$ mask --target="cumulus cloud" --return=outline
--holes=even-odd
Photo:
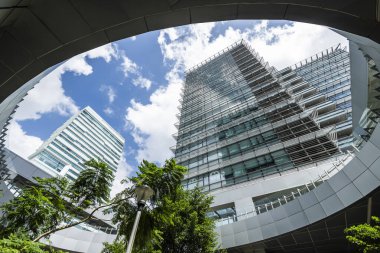
[[[104,46],[94,49],[76,56],[70,59],[65,62],[39,81],[20,104],[14,116],[15,122],[14,120],[10,126],[10,131],[8,135],[9,141],[11,143],[10,148],[14,151],[24,156],[30,155],[35,146],[34,144],[39,143],[41,145],[42,141],[36,137],[27,135],[23,130],[19,122],[25,120],[36,120],[42,117],[43,114],[54,112],[64,116],[69,116],[77,113],[79,109],[72,98],[66,95],[63,88],[62,77],[66,72],[71,72],[77,75],[89,75],[94,72],[92,66],[87,63],[86,58],[92,58],[90,59],[101,58],[108,62],[110,62],[112,58],[117,58],[117,49],[111,44],[109,44]],[[17,145],[16,140],[19,140],[20,145]]]
[[[148,90],[151,86],[152,83],[151,80],[148,79],[141,76],[138,76],[138,77],[132,80],[133,85],[137,86],[138,87],[144,88]]]
[[[62,86],[62,76],[66,69],[60,67],[52,72],[41,80],[28,94],[25,98],[20,104],[20,106],[16,112],[14,118],[19,121],[31,119],[34,120],[40,119],[43,114],[51,112],[56,112],[63,116],[67,116],[75,113],[79,110],[74,101],[70,97],[66,96],[64,90]],[[80,68],[85,72],[81,73],[87,73],[87,67],[81,64]]]
[[[26,158],[34,152],[36,151],[36,150],[43,142],[39,137],[27,135],[27,133],[23,130],[21,126],[17,121],[13,120],[9,126],[8,135],[12,138],[8,138],[7,142],[9,149],[15,152],[19,155]]]
[[[118,193],[125,189],[128,186],[125,184],[121,184],[121,180],[125,179],[131,176],[131,174],[133,171],[133,169],[131,165],[127,163],[125,156],[123,155],[120,162],[118,166],[117,173],[116,171],[115,177],[112,188],[111,189],[111,197],[113,197]]]
[[[176,107],[178,106],[178,95],[180,91],[181,83],[180,79],[175,80],[171,79],[170,85],[166,87],[161,87],[154,92],[150,97],[150,102],[145,105],[135,101],[132,101],[132,106],[127,109],[126,120],[132,124],[128,125],[132,131],[132,136],[134,137],[134,141],[139,145],[139,149],[137,153],[137,159],[139,162],[145,159],[162,163],[166,159],[172,156],[172,155],[168,147],[175,144],[171,135],[175,132],[174,122],[176,122],[176,118],[175,114],[177,111]]]
[[[91,50],[85,53],[85,55],[92,59],[97,58],[103,58],[108,64],[113,58],[118,59],[119,57],[119,55],[118,50],[115,44],[108,44]]]
[[[177,131],[173,124],[179,120],[175,117],[179,103],[180,91],[184,71],[190,68],[237,41],[244,39],[271,65],[279,69],[289,66],[335,44],[340,43],[347,45],[346,39],[325,27],[300,23],[293,23],[280,26],[270,26],[268,21],[254,23],[251,27],[243,30],[230,27],[216,37],[213,33],[216,23],[206,23],[162,30],[158,36],[158,40],[164,59],[164,63],[170,67],[170,71],[166,75],[167,84],[159,88],[152,94],[148,103],[144,104],[134,101],[126,111],[126,124],[131,130],[136,143],[139,147],[136,157],[138,161],[145,159],[161,162],[173,155],[168,148],[176,143],[170,135]]]
[[[122,64],[121,64],[123,72],[124,72],[124,76],[127,77],[131,74],[136,74],[138,72],[139,68],[136,63],[131,60],[131,59],[124,55],[122,58],[123,60]]]
[[[142,73],[141,72],[141,68],[134,62],[124,54],[123,59],[123,61],[121,65],[123,73],[126,78],[132,76],[133,76],[132,83],[133,85],[137,87],[144,88],[147,90],[151,87],[152,81],[144,77]]]
[[[14,118],[19,121],[30,119],[35,120],[40,118],[44,113],[56,112],[64,116],[75,114],[79,110],[74,101],[68,96],[65,93],[62,82],[62,76],[67,72],[72,72],[77,75],[89,75],[93,73],[93,67],[87,63],[86,58],[101,58],[108,62],[114,57],[116,57],[116,49],[110,44],[109,44],[78,55],[68,60],[45,77],[40,80],[20,104],[20,106],[16,112]]]

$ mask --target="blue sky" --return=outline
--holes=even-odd
[[[66,61],[40,82],[29,94],[16,113],[8,135],[9,139],[8,144],[11,149],[25,157],[31,154],[58,127],[77,111],[88,105],[96,111],[113,127],[124,136],[126,142],[123,159],[120,164],[117,181],[131,174],[142,159],[161,163],[172,155],[168,148],[176,143],[170,135],[175,132],[176,116],[179,96],[184,71],[238,40],[244,39],[272,65],[279,69],[296,63],[322,50],[339,43],[346,45],[347,40],[325,27],[285,21],[256,21],[237,21],[199,24],[167,29],[148,33],[115,42],[79,55]]]

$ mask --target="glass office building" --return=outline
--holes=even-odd
[[[221,200],[213,208],[217,217],[222,218],[236,213],[240,192],[249,191],[249,185],[253,185],[256,181],[295,172],[296,183],[290,183],[280,189],[265,191],[261,193],[253,192],[244,201],[244,208],[254,208],[264,201],[285,194],[311,179],[296,173],[318,167],[322,164],[330,164],[340,158],[346,150],[351,149],[352,137],[350,79],[350,69],[349,52],[339,46],[333,47],[295,65],[279,70],[269,66],[246,42],[242,41],[233,45],[188,71],[185,79],[179,117],[178,132],[173,137],[178,141],[173,149],[177,163],[188,167],[189,172],[183,184],[188,190],[198,186]],[[229,201],[223,197],[233,188],[236,195],[236,200]]]
[[[84,162],[93,158],[101,160],[108,164],[115,173],[121,157],[124,144],[124,138],[117,132],[90,107],[88,106],[73,116],[54,132],[48,140],[44,142],[38,150],[29,157],[32,162],[49,170],[54,172],[59,175],[68,177],[70,179],[75,179],[79,174],[81,170],[85,169]]]

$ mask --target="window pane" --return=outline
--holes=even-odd
[[[225,158],[229,156],[228,151],[226,147],[219,149],[218,152],[218,157],[221,158]]]
[[[230,155],[234,155],[240,152],[238,144],[234,143],[236,144],[233,144],[229,146],[228,147],[228,148]]]
[[[208,156],[208,161],[210,162],[218,159],[218,155],[216,151],[213,151],[209,153]]]
[[[251,146],[250,140],[248,139],[245,140],[241,141],[240,140],[239,145],[241,150],[244,151],[250,148]]]
[[[255,159],[248,160],[244,162],[246,168],[248,172],[254,171],[258,166],[259,168],[259,164],[257,160],[258,159],[253,158]]]
[[[215,172],[211,172],[209,177],[210,183],[210,184],[220,181],[220,175],[219,171],[213,171]]]
[[[234,175],[236,177],[246,174],[245,171],[245,169],[243,163],[238,163],[240,164],[236,164],[232,166]]]

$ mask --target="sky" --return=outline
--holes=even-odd
[[[180,94],[185,71],[237,41],[244,39],[272,66],[281,69],[294,64],[336,44],[348,45],[348,40],[325,27],[302,23],[286,21],[251,20],[253,21],[228,21],[190,25],[150,32],[108,44],[73,57],[60,65],[38,83],[27,95],[15,114],[8,133],[8,147],[23,157],[28,157],[62,124],[78,111],[89,105],[126,139],[123,156],[120,162],[113,188],[113,194],[121,190],[120,180],[133,175],[142,159],[161,164],[174,155],[168,148],[176,144],[171,135],[177,131],[174,124],[178,121],[177,117]]]

